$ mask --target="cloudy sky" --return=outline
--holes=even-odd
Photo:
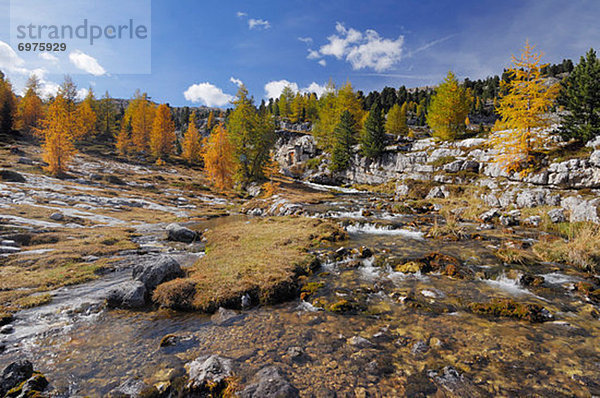
[[[226,106],[242,81],[257,100],[278,95],[286,84],[298,90],[320,92],[329,79],[339,84],[350,80],[355,87],[365,92],[404,85],[411,87],[437,84],[450,69],[461,77],[480,78],[499,73],[509,64],[511,55],[519,52],[527,38],[543,51],[547,62],[559,62],[565,58],[578,59],[589,47],[600,48],[600,0],[516,0],[512,1],[480,0],[395,0],[353,1],[290,0],[286,1],[208,0],[151,1],[151,26],[147,48],[104,40],[91,47],[70,43],[64,53],[25,53],[17,51],[10,15],[10,0],[0,0],[0,69],[7,73],[17,90],[21,90],[29,73],[34,72],[43,78],[45,93],[53,93],[65,72],[70,73],[81,88],[92,86],[97,94],[108,90],[113,97],[130,97],[137,88],[147,91],[154,100],[175,105],[195,105]],[[94,10],[85,15],[104,23],[111,21],[111,14],[118,10],[120,18],[143,18],[150,7],[139,7],[146,0],[137,0],[134,7],[127,6],[127,0],[119,0],[115,8],[109,1],[97,2]],[[68,13],[68,0],[46,2],[52,4],[57,14],[79,21],[77,16]],[[26,21],[30,7],[18,14]],[[129,69],[123,67],[123,62],[134,60]]]

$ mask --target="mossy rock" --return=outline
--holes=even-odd
[[[316,291],[325,285],[325,283],[323,282],[309,282],[305,284],[301,287],[300,299],[304,300],[308,298],[313,295]]]
[[[0,312],[0,326],[2,326],[12,322],[13,318],[13,315],[9,313],[4,312]]]
[[[424,268],[426,265],[425,264],[418,261],[409,261],[409,262],[399,265],[395,267],[395,271],[405,273],[413,273],[422,272]]]
[[[338,313],[342,313],[349,312],[354,310],[354,305],[349,301],[345,299],[341,299],[334,303],[329,306],[328,309],[329,312]]]
[[[497,317],[503,317],[514,318],[523,320],[527,320],[533,323],[540,322],[544,322],[550,319],[551,317],[548,311],[543,307],[537,304],[529,303],[518,303],[511,299],[494,299],[487,303],[473,303],[468,307],[476,314]]]

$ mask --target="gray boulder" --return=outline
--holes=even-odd
[[[531,216],[524,220],[525,224],[535,227],[537,227],[541,224],[542,220],[543,219],[539,216]]]
[[[129,397],[138,397],[142,396],[142,393],[152,388],[143,381],[139,379],[128,379],[109,393],[108,396],[116,398]]]
[[[63,214],[59,212],[54,212],[56,213],[52,213],[49,218],[55,221],[62,221],[64,219],[64,215]]]
[[[182,242],[186,243],[190,243],[196,240],[198,236],[197,232],[191,230],[176,223],[172,223],[166,227],[168,240]]]
[[[443,170],[449,173],[456,173],[462,170],[463,164],[464,166],[464,161],[462,160],[457,160],[449,163],[443,166]]]
[[[587,221],[596,223],[600,223],[600,218],[598,215],[598,207],[600,204],[600,199],[585,200],[580,197],[569,197],[561,200],[561,206],[570,212],[570,222],[574,222]]]
[[[499,212],[498,209],[492,209],[483,213],[479,216],[480,220],[487,223],[487,222],[491,221],[495,218],[499,216]]]
[[[0,180],[2,181],[9,182],[24,183],[27,181],[26,180],[21,174],[11,170],[2,169],[1,171],[0,169]]]
[[[29,379],[33,374],[33,366],[31,362],[27,360],[20,360],[10,364],[5,368],[0,376],[0,396],[4,397],[8,391]]]
[[[449,197],[449,193],[445,186],[438,186],[440,187],[435,187],[431,189],[426,198],[426,199],[441,198],[447,198]]]
[[[133,269],[132,276],[133,278],[142,283],[149,292],[153,291],[159,284],[184,276],[184,273],[181,267],[177,261],[171,257],[163,256],[155,260],[151,260],[143,264],[138,265]]]
[[[564,209],[560,208],[562,209],[553,209],[547,212],[547,214],[552,222],[555,223],[565,222],[566,221],[566,217]]]
[[[290,398],[299,397],[299,392],[282,374],[279,368],[271,366],[262,369],[257,373],[253,379],[253,383],[248,386],[238,395],[243,398]]]
[[[147,301],[147,290],[145,284],[139,281],[127,281],[118,285],[109,291],[106,299],[108,307],[117,308],[129,308],[127,309],[141,308],[145,306]]]
[[[226,378],[233,376],[233,363],[231,359],[225,358],[215,355],[203,355],[186,365],[189,378],[187,389],[191,392],[201,392],[210,390],[217,391],[226,387]]]
[[[591,165],[596,167],[600,167],[600,149],[596,149],[590,156],[589,161]]]

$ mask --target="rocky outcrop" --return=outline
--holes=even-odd
[[[215,393],[224,390],[227,386],[227,379],[233,375],[233,363],[231,359],[225,358],[215,355],[203,355],[186,365],[189,379],[186,389],[190,394]]]
[[[16,172],[11,170],[1,169],[0,172],[0,181],[11,182],[21,183],[25,183],[26,179],[20,174]]]
[[[290,398],[299,397],[299,392],[282,374],[281,370],[273,365],[259,370],[253,379],[252,383],[239,393],[239,396],[243,398]]]
[[[33,365],[29,360],[19,360],[8,365],[0,375],[0,397],[38,397],[47,387],[49,383],[43,375],[37,372],[34,372]]]

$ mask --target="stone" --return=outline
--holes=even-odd
[[[487,211],[481,214],[480,213],[479,219],[485,223],[492,221],[492,220],[500,215],[498,209],[491,209]]]
[[[26,180],[21,174],[14,171],[5,169],[1,169],[0,172],[0,180],[6,182],[26,183]]]
[[[559,223],[564,222],[566,221],[566,217],[564,209],[560,208],[561,209],[553,209],[547,212],[547,214],[550,219],[553,223]]]
[[[11,334],[14,332],[14,328],[12,325],[8,324],[9,325],[5,325],[0,328],[0,334]]]
[[[435,187],[431,189],[426,198],[426,199],[441,198],[447,198],[449,197],[449,193],[445,186],[438,186],[440,187]]]
[[[142,396],[142,393],[147,391],[152,388],[142,380],[138,379],[127,379],[127,380],[111,391],[107,396],[117,398],[126,397],[138,397]]]
[[[253,383],[249,385],[238,394],[242,398],[292,398],[299,397],[299,392],[282,374],[281,370],[273,365],[260,370],[253,379]]]
[[[240,314],[233,310],[226,309],[222,307],[218,307],[220,308],[211,316],[211,320],[214,324],[222,326],[231,324],[231,323],[240,318]]]
[[[400,200],[407,196],[409,194],[410,190],[409,186],[405,184],[396,184],[394,195],[396,201]]]
[[[600,167],[600,149],[596,149],[590,156],[589,161],[591,165],[596,167]]]
[[[131,309],[140,308],[146,306],[147,292],[146,286],[141,281],[128,281],[120,284],[115,287],[108,292],[106,299],[108,306],[114,308],[127,308]]]
[[[21,389],[21,393],[18,397],[40,396],[34,393],[38,392],[42,392],[48,387],[49,383],[45,376],[41,374],[35,374],[30,378],[22,385]]]
[[[414,355],[422,354],[426,353],[429,349],[430,347],[425,341],[421,340],[416,341],[411,348],[411,353]]]
[[[375,346],[372,342],[365,338],[358,336],[354,336],[347,340],[349,345],[351,345],[358,348],[367,348]]]
[[[456,173],[462,170],[462,169],[464,162],[463,160],[457,160],[449,163],[443,166],[443,170],[449,173]]]
[[[144,284],[145,288],[150,292],[154,290],[159,284],[172,280],[179,277],[183,277],[185,274],[180,265],[176,260],[168,256],[162,256],[157,259],[149,261],[143,264],[137,265],[132,272],[132,277],[138,281]]]
[[[480,167],[480,166],[479,162],[472,160],[465,160],[462,165],[461,167],[461,171],[465,171],[475,173],[479,173]]]
[[[298,346],[292,346],[294,347],[289,347],[286,352],[286,354],[292,362],[294,362],[299,363],[304,361],[309,358],[308,357],[302,348]]]
[[[8,391],[29,379],[33,374],[33,366],[31,362],[27,360],[20,360],[10,364],[5,368],[0,376],[0,396],[4,397]]]
[[[49,218],[55,221],[62,221],[64,219],[64,215],[63,214],[59,212],[54,212],[56,213],[52,213]]]
[[[21,249],[17,247],[11,246],[0,246],[0,254],[9,254],[18,253]]]
[[[186,365],[189,378],[187,388],[190,392],[217,391],[224,389],[227,383],[226,379],[233,375],[233,363],[231,359],[226,358],[215,355],[203,355]]]
[[[35,163],[34,161],[26,157],[20,157],[17,162],[20,164],[30,165],[34,165]]]
[[[525,224],[527,224],[534,227],[538,227],[541,223],[542,222],[542,218],[539,216],[531,216],[524,220]]]
[[[561,206],[570,211],[570,222],[578,222],[587,221],[596,223],[600,223],[600,218],[598,215],[598,207],[600,204],[600,199],[585,200],[580,197],[569,197],[561,200]]]
[[[197,232],[191,230],[176,223],[171,223],[166,228],[167,232],[168,240],[180,242],[189,243],[194,242],[199,237]]]

